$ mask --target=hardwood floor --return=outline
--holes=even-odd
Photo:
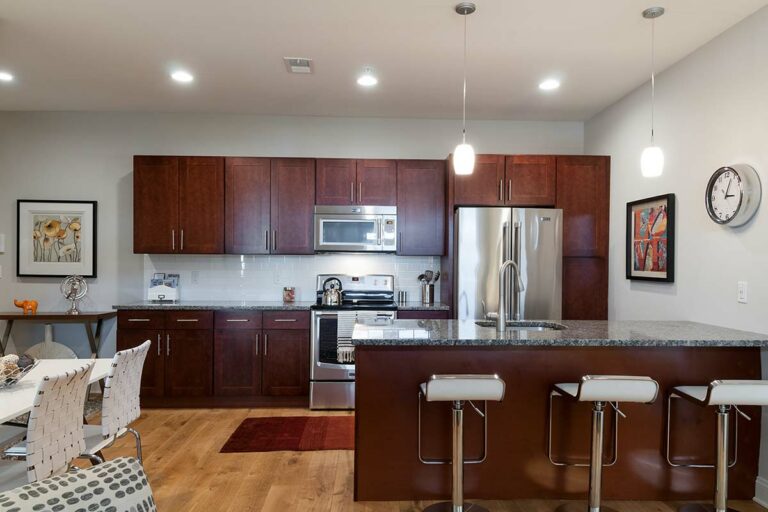
[[[282,452],[231,454],[219,454],[219,449],[243,419],[249,417],[330,414],[326,412],[315,413],[302,409],[146,409],[133,425],[143,437],[144,463],[160,512],[238,512],[253,511],[276,512],[418,512],[430,502],[353,502],[353,451]],[[552,512],[561,501],[526,500],[522,501],[478,501],[493,512]],[[620,512],[675,512],[677,504],[660,502],[606,502]],[[103,452],[107,458],[134,454],[133,437],[127,436]],[[765,512],[763,508],[750,501],[735,501],[730,504],[741,512]]]

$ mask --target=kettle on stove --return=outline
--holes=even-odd
[[[342,299],[342,285],[340,280],[335,277],[330,277],[324,281],[322,286],[323,290],[322,299],[322,305],[327,306],[337,306],[341,305]]]

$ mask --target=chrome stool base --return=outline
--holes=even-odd
[[[423,512],[489,512],[489,510],[479,505],[467,502],[465,502],[461,508],[458,507],[454,507],[452,502],[441,502],[430,505],[423,509]]]
[[[554,511],[556,512],[618,512],[617,510],[610,507],[605,506],[601,506],[593,509],[589,507],[588,503],[582,500],[583,501],[575,501],[564,503],[558,506]]]
[[[728,507],[724,510],[716,511],[715,507],[711,504],[705,503],[700,504],[698,503],[691,503],[683,505],[678,508],[678,512],[737,512],[735,509]]]

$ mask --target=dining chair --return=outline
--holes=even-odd
[[[20,446],[24,448],[23,453],[13,453],[17,447],[12,448],[5,453],[24,460],[0,460],[0,490],[10,489],[26,483],[31,483],[66,471],[74,459],[82,456],[86,449],[82,421],[82,415],[85,398],[93,362],[88,360],[80,368],[60,374],[44,377],[38,386],[29,418],[26,441]],[[93,461],[100,462],[97,458],[88,456]]]
[[[117,439],[129,433],[135,437],[137,458],[141,464],[143,462],[141,440],[140,434],[128,425],[140,416],[140,386],[144,362],[152,342],[148,340],[137,347],[117,352],[112,361],[109,372],[106,378],[102,403],[101,424],[88,424],[84,425],[86,447],[85,454],[91,456],[100,456],[101,450],[112,445]]]

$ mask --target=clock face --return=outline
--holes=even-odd
[[[723,224],[729,223],[738,213],[741,206],[744,189],[744,185],[741,177],[734,169],[726,167],[721,169],[712,177],[708,191],[707,203],[710,215],[714,221]]]

